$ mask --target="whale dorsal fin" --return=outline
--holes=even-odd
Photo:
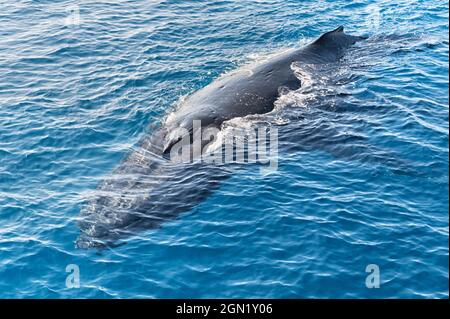
[[[327,33],[330,33],[337,32],[335,33],[340,32],[344,32],[344,28],[342,25],[340,26],[334,30]]]
[[[333,36],[344,32],[344,28],[342,25],[337,28],[331,31],[327,32],[323,34],[315,41],[312,43],[321,44],[333,37]]]

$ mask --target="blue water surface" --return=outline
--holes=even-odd
[[[169,298],[190,297],[380,298],[448,298],[449,199],[448,194],[448,65],[448,1],[355,1],[233,0],[211,1],[179,0],[64,1],[50,0],[0,0],[0,298]],[[213,81],[218,76],[277,51],[302,45],[342,24],[348,33],[370,36],[366,43],[359,43],[346,57],[349,67],[343,71],[352,80],[332,85],[327,113],[340,131],[358,132],[376,147],[399,155],[412,166],[409,172],[403,174],[386,164],[347,159],[317,149],[280,153],[278,171],[264,176],[255,164],[238,171],[197,207],[155,230],[139,232],[120,246],[97,251],[74,248],[79,231],[76,221],[81,207],[101,179],[115,168],[146,133],[149,125],[160,120],[176,101]],[[366,288],[366,266],[375,263],[380,269],[380,288]],[[80,268],[80,288],[66,287],[66,267],[72,263]],[[315,107],[305,102],[305,112]]]

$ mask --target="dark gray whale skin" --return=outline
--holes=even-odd
[[[175,164],[164,158],[181,137],[171,133],[181,128],[193,134],[193,120],[201,120],[202,127],[220,127],[223,122],[238,117],[254,114],[263,114],[272,111],[281,88],[298,89],[301,84],[291,68],[293,62],[312,64],[332,63],[338,60],[344,53],[346,48],[363,38],[345,34],[342,26],[334,30],[326,33],[305,47],[288,51],[252,67],[243,68],[222,77],[188,97],[177,110],[168,116],[162,127],[143,139],[137,149],[125,158],[116,170],[99,184],[93,198],[82,208],[78,223],[81,233],[76,242],[78,248],[87,248],[111,246],[118,239],[136,233],[136,230],[158,228],[162,222],[172,219],[194,207],[214,190],[220,182],[229,175],[227,168],[201,163]],[[187,183],[190,187],[182,187]]]
[[[364,37],[353,36],[345,34],[342,25],[335,30],[325,33],[316,40],[305,47],[288,51],[251,68],[242,69],[218,79],[207,86],[188,97],[180,108],[166,121],[164,130],[171,132],[177,127],[181,127],[192,133],[193,120],[201,120],[202,127],[213,126],[219,128],[224,121],[237,117],[241,117],[251,114],[264,114],[273,110],[275,102],[279,95],[280,88],[286,88],[292,90],[298,89],[301,84],[291,68],[292,63],[297,62],[308,64],[329,63],[337,61],[344,53],[347,48]],[[178,141],[180,137],[175,135],[166,138],[164,144],[164,153],[168,151],[172,145]]]

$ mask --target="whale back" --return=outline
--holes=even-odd
[[[346,50],[352,45],[361,40],[367,39],[366,37],[349,35],[344,32],[344,26],[340,26],[332,31],[327,32],[323,34],[317,39],[305,47],[302,51],[303,55],[309,56],[309,62],[316,63],[321,63],[334,62],[342,56]]]
[[[316,40],[312,44],[328,48],[335,49],[345,49],[354,44],[360,40],[366,39],[366,37],[349,35],[344,32],[344,26],[340,26],[334,30],[327,32],[323,34]]]

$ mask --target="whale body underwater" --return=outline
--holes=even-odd
[[[292,69],[292,63],[319,64],[329,64],[338,61],[349,47],[365,37],[348,35],[341,26],[334,30],[323,34],[313,42],[301,48],[287,51],[277,55],[265,61],[221,77],[186,98],[177,109],[168,116],[161,126],[152,133],[142,139],[136,150],[130,153],[114,171],[112,175],[100,182],[92,198],[82,207],[78,222],[81,233],[76,242],[76,247],[85,248],[113,246],[118,239],[135,234],[137,230],[152,229],[158,228],[165,221],[176,218],[181,213],[189,211],[216,189],[221,181],[230,175],[230,171],[223,167],[203,163],[177,164],[167,160],[167,156],[180,140],[179,131],[188,132],[192,136],[194,132],[193,121],[201,121],[202,127],[220,129],[224,122],[249,115],[264,114],[271,112],[280,94],[280,89],[297,90],[303,85]],[[193,183],[202,186],[197,189],[192,188]]]

